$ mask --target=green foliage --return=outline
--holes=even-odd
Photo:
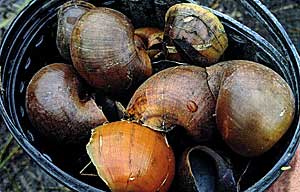
[[[10,160],[16,155],[20,152],[20,147],[18,146],[16,146],[12,148],[9,147],[12,145],[13,138],[10,134],[10,136],[8,140],[0,149],[0,170],[4,168],[2,167],[5,167],[6,163]]]
[[[8,27],[9,25],[16,16],[26,5],[30,3],[31,0],[23,0],[16,2],[16,0],[12,0],[14,1],[4,1],[4,2],[0,4],[0,43],[2,38],[3,33]]]

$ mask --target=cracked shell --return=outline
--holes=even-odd
[[[166,138],[160,133],[138,124],[128,121],[119,121],[100,126],[94,129],[89,143],[87,145],[87,152],[97,170],[98,174],[101,178],[108,186],[113,191],[141,191],[145,192],[160,191],[164,192],[168,190],[173,180],[175,169],[175,158],[172,149],[168,144]]]
[[[159,72],[152,76],[147,80],[136,90],[127,107],[127,110],[130,116],[134,119],[155,130],[168,132],[176,125],[184,127],[188,134],[196,141],[208,140],[212,135],[214,128],[214,124],[215,100],[208,85],[207,78],[207,74],[205,69],[197,66],[180,66],[176,67],[172,67]]]

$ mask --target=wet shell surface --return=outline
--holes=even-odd
[[[163,131],[170,131],[174,125],[178,125],[184,127],[189,135],[193,137],[196,141],[209,139],[213,131],[214,118],[213,116],[215,109],[215,100],[208,86],[206,70],[196,66],[179,66],[166,69],[155,74],[142,84],[134,94],[129,103],[127,109],[128,113],[136,120],[156,130]]]
[[[132,122],[128,121],[119,121],[100,126],[93,130],[93,131],[90,141],[87,146],[87,151],[93,163],[97,170],[98,174],[109,187],[113,191],[142,191],[146,192],[159,191],[167,191],[170,186],[174,176],[175,168],[175,160],[173,152],[167,142],[166,138],[160,133]]]
[[[105,122],[106,118],[102,111],[99,109],[94,100],[82,94],[83,85],[72,66],[59,63],[51,64],[39,70],[31,80],[27,88],[26,95],[26,109],[29,117],[36,130],[50,140],[66,144],[76,144],[88,141],[90,130],[95,127]]]

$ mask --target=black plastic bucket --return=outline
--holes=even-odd
[[[103,184],[96,184],[100,178],[88,179],[84,178],[62,166],[62,164],[56,163],[57,159],[50,153],[45,153],[38,143],[39,141],[31,131],[31,126],[28,120],[24,105],[26,88],[33,74],[42,67],[53,62],[64,62],[62,58],[60,57],[56,48],[54,39],[56,34],[57,20],[56,14],[59,6],[65,2],[61,0],[43,1],[45,0],[33,0],[18,16],[7,31],[0,48],[0,63],[2,70],[1,78],[4,91],[1,92],[0,107],[1,114],[8,128],[18,142],[22,147],[43,169],[60,182],[74,190],[81,191],[100,191],[107,190]],[[255,61],[263,64],[275,70],[288,82],[294,93],[296,101],[296,111],[295,118],[292,125],[288,131],[276,146],[261,157],[253,159],[255,166],[251,171],[256,173],[251,175],[242,189],[248,191],[263,191],[273,183],[279,176],[282,172],[282,167],[288,165],[296,150],[300,138],[299,117],[299,108],[300,58],[293,44],[280,24],[267,8],[256,0],[242,0],[240,1],[253,16],[253,20],[257,19],[266,28],[269,33],[268,39],[273,39],[273,45],[271,44],[258,34],[244,25],[219,12],[212,10],[222,21],[229,36],[229,48],[225,54],[224,59],[245,59]],[[163,21],[163,13],[169,5],[166,1],[156,1],[149,3],[149,7],[143,7],[139,10],[131,9],[132,7],[124,5],[124,1],[98,1],[98,5],[100,4],[118,9],[124,12],[132,19],[134,24],[142,27],[147,21],[151,21],[150,25],[160,25]],[[132,12],[144,11],[139,18],[132,18],[136,14]],[[131,1],[139,4],[142,1]],[[191,0],[187,2],[198,3]],[[152,15],[155,15],[154,20]]]

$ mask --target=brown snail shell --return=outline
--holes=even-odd
[[[141,27],[143,28],[139,28],[135,29],[134,33],[139,36],[144,40],[147,42],[148,38],[153,34],[159,33],[162,32],[159,28],[151,27]]]
[[[151,62],[147,54],[145,54],[145,50],[137,48],[134,41],[134,29],[129,19],[123,14],[117,11],[107,8],[102,7],[100,8],[94,9],[84,14],[77,23],[73,31],[71,41],[71,55],[74,66],[81,76],[93,87],[113,92],[117,92],[128,89],[133,82],[142,80],[152,74]]]
[[[156,61],[152,62],[153,72],[154,74],[168,68],[180,66],[185,66],[189,65],[189,64],[177,62],[176,61],[164,60],[158,60],[160,61]]]
[[[162,56],[163,52],[162,51],[163,38],[164,34],[160,29],[151,27],[142,27],[144,28],[139,28],[135,30],[135,36],[136,36],[140,37],[146,47],[147,53],[149,56],[151,60],[153,60],[157,59]]]
[[[58,50],[61,55],[66,61],[71,62],[70,48],[71,36],[74,26],[76,22],[80,17],[83,14],[89,10],[95,8],[95,6],[87,2],[78,0],[80,1],[69,1],[63,4],[59,10],[58,13],[58,20],[57,35],[56,42]]]
[[[134,33],[143,39],[143,40],[147,46],[147,49],[151,49],[154,46],[160,44],[162,44],[163,40],[163,36],[164,32],[157,28],[147,27],[143,27],[145,28],[140,28],[136,29]]]
[[[160,48],[162,43],[163,43],[163,38],[164,34],[162,30],[161,32],[156,33],[151,35],[148,40],[148,49],[150,49],[156,46],[159,46],[160,44]]]
[[[217,100],[219,92],[219,91],[222,84],[223,79],[224,81],[223,74],[225,70],[226,72],[226,68],[230,67],[231,63],[230,65],[231,62],[220,62],[218,63],[213,65],[209,67],[206,67],[206,71],[208,75],[208,84],[212,93]]]
[[[193,192],[211,191],[226,192],[237,192],[237,187],[236,183],[231,166],[217,153],[211,149],[207,147],[203,146],[196,146],[188,149],[183,153],[178,170],[177,179],[177,187],[176,187],[178,191]]]
[[[81,93],[83,85],[72,66],[60,63],[56,63],[45,66],[36,73],[31,80],[27,88],[26,95],[26,109],[29,117],[32,123],[38,132],[47,138],[58,143],[71,144],[77,144],[89,139],[90,130],[93,128],[107,121],[105,116],[95,103],[94,100],[85,96]]]
[[[142,49],[146,49],[146,46],[143,40],[140,36],[136,35],[134,35],[134,39],[135,45],[136,47]]]
[[[204,68],[194,66],[181,66],[177,67],[172,67],[159,72],[147,79],[136,91],[130,101],[127,108],[128,113],[136,120],[153,129],[161,131],[170,131],[174,125],[178,125],[184,127],[189,135],[193,137],[197,141],[209,139],[213,130],[212,126],[214,122],[213,117],[215,106],[215,100],[209,89],[207,82],[207,75]]]
[[[228,40],[223,26],[217,17],[213,13],[206,9],[205,9],[198,5],[190,3],[181,3],[173,6],[166,12],[165,21],[164,40],[166,44],[166,52],[167,58],[171,60],[184,61],[198,65],[205,66],[209,64],[216,63],[224,52],[228,45]]]
[[[246,156],[258,156],[270,149],[283,135],[291,125],[294,115],[295,102],[293,94],[289,86],[280,75],[269,68],[254,62],[238,60],[224,62],[212,67],[220,67],[224,68],[221,77],[221,85],[219,90],[216,108],[216,117],[218,129],[226,143],[230,146],[232,150],[241,155]]]
[[[160,191],[167,191],[171,184],[175,173],[175,158],[173,152],[166,139],[162,134],[140,125],[129,121],[119,121],[100,126],[93,130],[93,131],[90,141],[87,146],[87,151],[99,175],[112,191],[141,191],[145,192]]]
[[[147,52],[151,60],[159,59],[163,57],[163,47],[162,49],[163,43],[163,32],[157,32],[159,33],[152,34],[148,39],[148,44],[147,42],[148,48]]]

